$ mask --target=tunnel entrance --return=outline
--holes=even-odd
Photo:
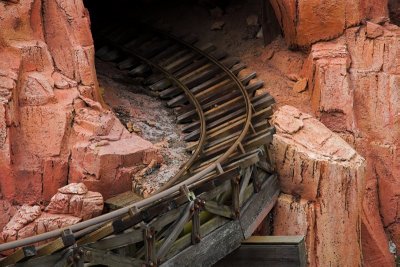
[[[244,85],[252,84],[254,93],[263,86],[263,82],[254,78],[256,74],[250,69],[244,70],[248,63],[262,67],[262,61],[255,60],[264,52],[264,43],[262,27],[261,1],[256,0],[242,1],[168,1],[118,1],[115,5],[92,0],[85,0],[84,3],[90,13],[92,33],[96,50],[96,71],[105,102],[114,112],[128,131],[135,133],[154,144],[160,149],[164,159],[164,164],[150,167],[144,178],[139,175],[133,179],[133,191],[141,197],[145,197],[176,175],[180,167],[190,160],[192,154],[197,152],[193,149],[202,137],[199,131],[200,123],[182,126],[178,115],[181,110],[187,109],[190,102],[177,98],[177,92],[166,88],[161,91],[153,90],[147,81],[148,77],[160,79],[154,72],[154,67],[150,68],[136,61],[132,64],[131,57],[119,54],[118,49],[110,49],[105,39],[114,38],[134,32],[126,43],[133,38],[146,40],[137,48],[146,54],[162,54],[161,50],[156,51],[165,41],[153,42],[146,38],[148,26],[160,29],[186,40],[193,40],[196,46],[211,53],[234,70],[234,74],[244,73]],[[216,84],[218,73],[213,73],[204,62],[195,58],[192,64],[199,69],[193,69],[189,66],[173,68],[178,72],[200,76],[187,85]],[[215,125],[227,123],[222,113],[213,119]],[[175,43],[169,43],[161,49],[169,50],[174,48]],[[206,157],[210,160],[218,154],[212,153]],[[108,200],[109,206],[113,206],[114,200]],[[177,55],[184,50],[181,46],[182,51],[176,51]],[[195,120],[191,116],[188,120]],[[228,97],[224,102],[229,102]]]
[[[271,33],[271,28],[267,22],[275,20],[275,16],[269,8],[263,13],[264,4],[269,1],[251,0],[244,1],[234,0],[220,0],[216,1],[210,0],[188,1],[176,0],[167,2],[158,0],[142,1],[132,1],[124,0],[118,1],[111,5],[106,2],[101,2],[93,0],[84,0],[84,4],[88,9],[90,14],[92,31],[95,41],[98,36],[98,33],[106,28],[111,24],[118,22],[126,26],[133,25],[139,21],[144,21],[149,22],[158,27],[171,30],[175,34],[179,35],[188,34],[193,34],[199,37],[203,42],[211,42],[217,46],[236,56],[244,57],[248,54],[259,54],[264,44],[263,28],[260,26],[265,23],[265,28],[268,28],[269,42],[280,32],[277,22]]]

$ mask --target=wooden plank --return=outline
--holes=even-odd
[[[111,210],[115,210],[129,205],[139,201],[143,199],[144,198],[131,191],[128,191],[123,193],[117,195],[117,196],[110,198],[105,201],[105,205]]]
[[[85,247],[84,249],[85,261],[87,261],[91,263],[92,264],[103,264],[108,266],[133,267],[140,267],[144,265],[145,263],[144,261],[137,259],[121,256],[117,254],[109,252],[106,253],[105,251]]]
[[[206,201],[204,207],[205,205],[205,210],[213,214],[219,215],[228,218],[235,218],[234,213],[231,208],[231,207],[224,205],[219,205],[217,202],[213,201]]]
[[[203,238],[199,244],[189,246],[190,244],[190,234],[186,235],[176,242],[183,242],[178,247],[190,246],[183,250],[165,262],[160,266],[210,266],[214,264],[223,257],[233,251],[239,244],[244,239],[245,233],[253,231],[257,225],[252,224],[252,220],[258,220],[265,217],[275,203],[277,195],[279,194],[279,187],[276,175],[272,175],[263,184],[260,192],[251,196],[247,202],[246,200],[248,193],[253,191],[252,185],[247,186],[244,196],[245,207],[241,215],[241,220],[229,221],[224,225]],[[170,250],[175,252],[174,247]],[[246,264],[246,267],[253,265]],[[201,228],[205,227],[202,224]]]
[[[106,250],[110,250],[123,247],[132,244],[139,242],[143,240],[143,235],[141,231],[139,230],[129,230],[124,233],[113,236],[111,236],[88,245],[90,247],[95,249]]]
[[[241,247],[236,250],[215,265],[218,267],[226,267],[268,266],[305,267],[306,265],[305,245],[303,236],[255,236],[243,241]]]
[[[17,250],[12,254],[4,259],[0,261],[0,266],[7,266],[16,262],[20,261],[20,260],[35,256],[37,252],[34,246],[31,245]]]
[[[301,236],[252,236],[242,242],[242,244],[291,244],[295,243],[296,244],[300,243],[304,240],[304,236],[299,235]]]
[[[200,237],[204,237],[211,233],[213,231],[217,229],[229,221],[222,217],[216,216],[209,220],[205,223],[200,226]],[[170,258],[174,256],[185,248],[191,245],[191,237],[188,233],[177,240],[173,245],[167,255],[166,258]]]
[[[251,198],[242,208],[242,214],[240,218],[240,223],[242,227],[245,238],[249,238],[258,226],[271,210],[274,206],[280,192],[279,187],[279,183],[276,175],[271,175],[263,184],[260,191]]]
[[[31,259],[28,261],[17,263],[13,266],[20,267],[30,267],[45,266],[62,267],[67,265],[67,256],[69,255],[65,255],[62,253],[55,253],[57,254],[43,256],[41,257]]]
[[[193,267],[202,266],[210,266],[240,246],[240,242],[243,240],[243,236],[239,222],[237,221],[230,221],[225,224],[202,239],[200,243],[190,246],[161,265],[162,267],[187,266]],[[186,241],[190,244],[190,236],[189,234]]]

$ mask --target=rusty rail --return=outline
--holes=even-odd
[[[186,205],[184,218],[175,222],[175,227],[168,230],[169,234],[155,255],[155,241],[150,229],[146,228],[144,232],[145,251],[140,252],[138,257],[144,257],[147,264],[157,264],[166,254],[178,237],[179,231],[191,219],[195,233],[191,243],[199,242],[200,221],[199,216],[201,208],[220,216],[235,218],[240,217],[240,208],[261,186],[271,174],[264,176],[261,180],[252,174],[253,168],[242,177],[237,171],[248,166],[255,166],[260,159],[268,160],[266,145],[271,141],[273,129],[263,118],[271,114],[272,97],[268,95],[250,98],[249,93],[258,89],[260,85],[243,85],[255,76],[241,80],[217,58],[186,41],[167,33],[152,29],[158,41],[177,46],[181,49],[185,49],[188,55],[196,59],[193,64],[200,65],[192,71],[193,75],[201,75],[211,70],[215,71],[209,80],[216,79],[217,83],[210,83],[209,87],[204,86],[203,90],[194,92],[193,84],[176,75],[183,67],[170,67],[171,70],[151,59],[162,53],[162,49],[156,53],[151,52],[149,56],[143,55],[148,51],[132,47],[131,36],[118,36],[120,31],[111,31],[109,37],[104,39],[106,54],[110,61],[123,57],[134,57],[140,61],[139,72],[149,66],[160,73],[173,84],[180,88],[184,93],[187,101],[193,105],[199,121],[199,131],[197,144],[190,159],[183,165],[175,176],[153,195],[136,203],[74,225],[35,236],[11,242],[0,244],[0,252],[25,246],[0,262],[1,267],[29,258],[25,251],[30,245],[53,238],[58,239],[40,247],[33,247],[35,258],[64,249],[78,256],[80,252],[70,246],[82,246],[128,230],[139,223],[163,220],[162,214],[157,217],[157,211],[176,210],[179,206]],[[229,105],[221,104],[214,110],[211,102],[201,104],[201,98],[207,90],[218,85],[217,89],[228,91],[232,84],[237,92],[233,90],[229,97],[216,95],[217,99],[224,99]],[[226,76],[231,80],[219,83],[217,78]],[[223,204],[232,196],[232,208]],[[191,174],[187,173],[194,163],[198,164]],[[211,117],[215,115],[211,123],[207,124],[207,116]],[[172,222],[168,221],[163,227],[167,227]],[[197,200],[197,196],[202,196],[202,200]],[[199,82],[202,86],[208,82]],[[240,106],[244,102],[244,111]],[[222,112],[219,117],[214,114]],[[199,192],[194,196],[193,191]],[[233,114],[231,119],[229,111]]]

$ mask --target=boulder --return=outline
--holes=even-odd
[[[277,132],[274,136],[273,143],[274,158],[281,186],[282,193],[276,206],[273,229],[275,235],[305,235],[309,266],[319,266],[327,264],[334,266],[361,266],[362,260],[360,226],[362,215],[362,194],[364,189],[365,167],[365,160],[339,136],[331,131],[316,119],[290,106],[283,106],[273,115],[272,122],[276,128]]]
[[[9,222],[16,212],[18,210],[8,201],[4,200],[0,200],[0,229],[4,229],[2,228]]]
[[[369,38],[374,39],[378,37],[383,35],[384,34],[384,30],[383,27],[377,24],[370,22],[366,22],[366,36]]]
[[[50,203],[42,213],[42,209],[39,205],[31,206],[26,204],[22,206],[15,212],[15,208],[8,203],[0,201],[0,207],[4,214],[0,214],[0,224],[2,220],[9,219],[4,226],[0,235],[0,243],[16,240],[58,229],[92,218],[101,214],[103,209],[103,198],[101,194],[97,192],[90,192],[83,183],[73,183],[58,189],[58,192],[51,199]]]
[[[22,229],[28,224],[32,222],[42,214],[40,206],[35,206],[23,205],[15,214],[3,229],[1,236],[4,242],[7,242],[18,239],[18,232]]]
[[[45,211],[49,213],[56,214],[68,214],[86,220],[100,215],[103,209],[103,198],[101,194],[97,192],[88,191],[87,187],[82,183],[72,183],[68,185],[59,189],[57,193],[52,197],[49,204],[46,208]]]
[[[71,215],[57,214],[42,213],[41,215],[32,222],[28,224],[24,227],[18,231],[17,239],[21,239],[32,236],[44,233],[50,231],[66,227],[77,223],[81,221],[81,218],[72,216]]]

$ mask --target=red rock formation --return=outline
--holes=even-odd
[[[82,220],[86,220],[99,215],[103,209],[103,198],[100,193],[88,191],[87,187],[82,183],[76,184],[72,183],[62,188],[58,189],[58,193],[52,197],[49,205],[42,211],[41,207],[37,205],[35,206],[23,205],[15,214],[3,229],[0,236],[0,242],[7,242],[39,234],[72,225]]]
[[[331,39],[342,35],[346,28],[359,24],[362,20],[367,19],[384,17],[388,17],[388,11],[387,4],[388,0],[355,0],[351,1],[343,0],[330,0],[326,1],[316,0],[307,1],[289,0],[270,0],[284,33],[285,39],[290,46],[308,46],[318,41]]]
[[[389,241],[400,247],[400,219],[399,215],[400,191],[400,169],[397,161],[400,136],[399,117],[399,85],[400,65],[399,61],[400,49],[398,42],[400,35],[400,29],[388,22],[389,10],[391,19],[397,24],[399,3],[395,0],[383,1],[316,1],[312,2],[272,0],[273,6],[280,19],[287,43],[292,46],[307,46],[312,44],[309,60],[304,65],[301,77],[307,77],[312,109],[317,117],[329,128],[340,135],[366,159],[366,185],[363,204],[362,243],[365,266],[394,266],[393,257],[389,250]],[[321,40],[332,40],[328,42],[317,42]],[[362,26],[352,27],[361,23]]]
[[[400,168],[398,162],[400,135],[399,116],[400,112],[399,91],[400,64],[399,60],[400,48],[398,41],[400,34],[400,28],[390,24],[379,25],[369,22],[364,26],[347,29],[344,36],[326,43],[318,43],[312,46],[308,71],[314,111],[325,125],[344,136],[367,161],[367,192],[364,200],[363,245],[366,266],[386,265],[392,261],[388,246],[389,239],[400,248]],[[386,238],[383,228],[388,236]]]
[[[70,182],[84,182],[90,190],[99,191],[106,198],[131,189],[131,176],[141,168],[132,168],[148,164],[153,159],[159,161],[160,157],[152,144],[127,131],[111,112],[102,107],[94,67],[94,49],[90,29],[88,13],[81,0],[75,1],[57,0],[53,1],[39,0],[23,0],[19,1],[0,1],[0,175],[0,192],[5,200],[13,200],[14,204],[37,203],[42,200],[49,201],[51,196],[61,187]],[[127,172],[123,179],[115,179],[121,171]],[[6,220],[2,213],[0,221]]]
[[[72,183],[59,189],[57,193],[52,197],[49,204],[45,209],[46,212],[53,214],[69,214],[80,218],[84,220],[95,217],[101,214],[103,207],[103,198],[101,194],[97,192],[88,191],[87,187],[82,183]]]
[[[290,106],[284,106],[274,113],[272,121],[277,130],[273,142],[275,163],[279,176],[282,193],[275,208],[273,234],[278,235],[305,235],[308,255],[309,266],[361,266],[362,258],[361,241],[362,194],[364,187],[364,176],[365,162],[363,158],[342,139],[332,132],[316,119]]]
[[[4,200],[0,200],[0,215],[1,213],[0,220],[0,229],[2,229],[10,220],[14,215],[16,211],[16,210],[15,206],[11,205],[12,204],[8,201]]]

